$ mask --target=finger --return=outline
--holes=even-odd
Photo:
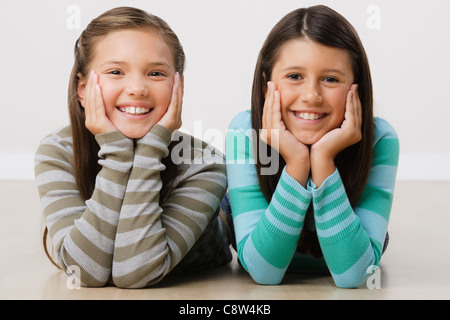
[[[85,90],[84,105],[86,117],[86,121],[91,119],[95,116],[94,111],[94,105],[92,100],[93,86],[94,80],[93,82],[93,77],[94,71],[91,71],[89,78],[87,82]]]
[[[355,101],[356,113],[359,118],[362,119],[362,105],[361,101],[359,97],[358,89],[358,85],[356,85],[355,91],[355,95],[354,97]]]
[[[96,119],[101,119],[101,117],[105,115],[105,112],[103,104],[103,100],[101,96],[101,91],[99,83],[99,76],[94,72],[92,80],[92,86],[91,90],[92,94],[92,99],[91,99],[93,104],[92,107],[93,108],[95,113]]]
[[[273,93],[273,83],[269,81],[267,84],[268,89],[266,94],[264,106],[263,111],[263,118],[262,125],[261,138],[265,143],[270,144],[271,137],[270,136],[270,132],[272,125],[272,115]]]
[[[358,93],[357,88],[358,88],[357,84],[354,84],[351,89],[351,94],[350,113],[348,117],[349,119],[349,127],[352,138],[351,143],[355,143],[361,139],[361,131],[362,117],[361,104]]]
[[[265,99],[262,112],[262,126],[264,129],[265,125],[266,111],[266,103],[267,97],[267,93],[266,91],[265,98]]]
[[[281,100],[280,93],[277,89],[275,92],[274,90],[274,98],[273,109],[273,120],[275,124],[280,122],[282,121],[281,108]]]
[[[347,94],[345,110],[345,119],[343,120],[350,120],[351,116],[352,118],[353,110],[353,104],[354,106],[353,99],[354,93],[353,89],[353,85],[348,92]]]
[[[277,150],[279,150],[280,140],[279,142],[280,136],[280,129],[282,128],[283,124],[282,120],[281,109],[280,92],[276,90],[275,90],[273,94],[274,95],[273,104],[272,128],[271,129],[271,146],[275,148]]]
[[[172,90],[171,102],[169,103],[169,107],[167,111],[168,115],[173,118],[177,117],[179,113],[178,110],[180,107],[179,103],[180,85],[180,81],[178,71],[174,76],[174,80]]]
[[[259,134],[262,141],[267,144],[269,143],[268,131],[269,125],[268,113],[270,96],[271,96],[271,83],[267,81],[267,90],[265,94],[265,98],[263,108],[262,123],[262,127]]]
[[[177,107],[177,118],[181,119],[182,108],[183,100],[183,86],[181,80],[180,74],[177,72],[176,76],[178,80],[177,79],[178,83]]]
[[[353,84],[349,92],[348,100],[349,108],[354,117],[357,117],[360,112],[360,103],[357,90],[357,84]]]
[[[268,82],[268,89],[265,100],[263,112],[264,128],[266,129],[270,129],[271,125],[272,112],[273,96],[273,84],[270,82]]]
[[[97,114],[97,115],[102,116],[106,116],[102,95],[102,91],[100,86],[97,82],[95,85],[95,103]]]
[[[90,95],[91,76],[91,74],[90,73],[88,77],[87,78],[87,79],[84,92],[83,101],[82,99],[83,103],[82,104],[85,109],[87,109],[88,105],[88,103]]]
[[[277,88],[276,83],[272,83],[272,102],[271,106],[272,116],[272,121],[278,115],[278,111],[275,104],[276,104],[277,94]]]
[[[353,90],[352,102],[353,108],[353,112],[355,124],[358,128],[360,128],[362,121],[362,111],[361,102],[359,98],[358,90],[358,85],[355,84]]]

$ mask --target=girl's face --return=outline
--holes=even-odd
[[[102,92],[106,115],[113,124],[121,133],[130,138],[139,138],[143,136],[160,120],[167,110],[171,97],[175,69],[170,48],[156,32],[144,30],[123,30],[110,33],[96,44],[94,57],[90,63],[90,69],[96,72],[99,77],[99,82]],[[78,94],[82,98],[87,79],[81,79],[78,86]]]
[[[287,42],[281,48],[278,59],[274,65],[272,72],[272,81],[276,83],[281,97],[281,108],[282,118],[288,130],[301,142],[306,145],[311,145],[318,141],[328,132],[341,126],[344,119],[346,98],[354,79],[350,56],[347,51],[339,48],[328,47],[308,39],[295,39]]]

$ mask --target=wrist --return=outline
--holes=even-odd
[[[311,153],[311,178],[314,184],[319,188],[325,180],[332,174],[333,174],[336,168],[334,162],[334,158],[330,156],[319,155],[315,154],[315,156]]]
[[[334,159],[339,152],[330,147],[325,148],[324,146],[320,146],[319,144],[313,144],[311,147],[310,153],[311,155],[311,159],[316,159],[320,161],[334,161]]]
[[[287,162],[286,165],[286,172],[294,179],[300,184],[304,187],[306,187],[308,180],[310,171],[310,167],[309,158],[307,161],[303,161],[292,163],[294,162]]]

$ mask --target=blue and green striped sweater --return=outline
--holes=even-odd
[[[292,271],[318,270],[326,264],[337,286],[345,288],[358,287],[366,281],[368,267],[379,264],[388,224],[392,204],[399,152],[399,143],[395,131],[384,119],[374,118],[374,150],[369,179],[357,206],[352,208],[350,204],[338,170],[326,179],[319,189],[309,180],[306,189],[289,176],[284,168],[270,203],[267,202],[259,186],[253,154],[253,141],[250,112],[245,111],[238,114],[228,127],[226,139],[226,152],[229,193],[237,244],[238,257],[243,266],[258,284],[280,284],[287,270]],[[296,251],[301,231],[305,224],[316,229],[324,259],[314,260]]]

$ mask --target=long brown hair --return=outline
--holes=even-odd
[[[185,56],[183,48],[177,36],[165,21],[156,16],[139,9],[131,7],[118,7],[105,12],[90,22],[77,40],[74,47],[74,62],[69,81],[68,96],[68,105],[73,144],[73,164],[75,181],[82,198],[86,200],[91,197],[95,186],[95,180],[100,168],[98,161],[99,146],[94,136],[86,127],[84,109],[79,102],[77,88],[80,74],[84,77],[88,76],[91,61],[95,53],[96,44],[110,33],[116,31],[134,29],[142,29],[157,32],[171,49],[175,69],[181,76],[184,70],[185,62]],[[47,249],[47,237],[48,231],[46,227],[43,233],[43,244],[47,256],[52,260]]]
[[[335,159],[335,164],[339,171],[350,202],[352,206],[356,205],[367,182],[372,159],[373,129],[373,98],[371,74],[367,57],[361,41],[355,29],[344,17],[335,11],[322,5],[299,9],[288,14],[277,23],[267,37],[260,51],[256,65],[252,90],[251,111],[252,128],[258,133],[262,126],[262,116],[267,88],[267,83],[271,78],[273,67],[278,58],[281,47],[288,41],[294,39],[308,39],[330,47],[345,49],[350,54],[354,76],[354,80],[358,85],[358,92],[362,106],[362,140],[339,153]],[[260,160],[260,153],[255,149],[256,165],[260,188],[269,203],[280,178],[282,170],[273,175],[262,175],[260,169],[264,166]],[[318,258],[322,255],[317,241],[317,237],[303,228],[301,239],[299,243],[299,250],[309,252]],[[272,148],[259,140],[259,143],[254,142],[254,147],[263,146],[267,148],[279,158],[279,165],[282,169],[286,163],[282,157]]]
[[[307,8],[298,9],[288,14],[278,22],[269,34],[259,54],[254,74],[251,105],[251,119],[253,128],[257,133],[262,127],[262,115],[267,87],[267,82],[271,79],[272,69],[278,58],[281,47],[288,41],[294,39],[308,38],[319,43],[327,46],[345,49],[350,54],[355,81],[358,85],[358,91],[362,106],[362,140],[358,143],[341,152],[334,161],[339,170],[351,204],[355,205],[359,198],[367,181],[372,157],[373,129],[373,104],[372,83],[368,60],[363,46],[356,31],[346,19],[335,11],[325,6],[320,5]],[[263,165],[259,158],[259,152],[255,151],[258,176],[261,189],[267,201],[271,199],[281,174],[281,169],[276,175],[262,175],[260,170]],[[279,155],[281,168],[285,165],[285,161]],[[254,148],[261,144],[255,143]],[[273,148],[270,152],[276,152]]]

